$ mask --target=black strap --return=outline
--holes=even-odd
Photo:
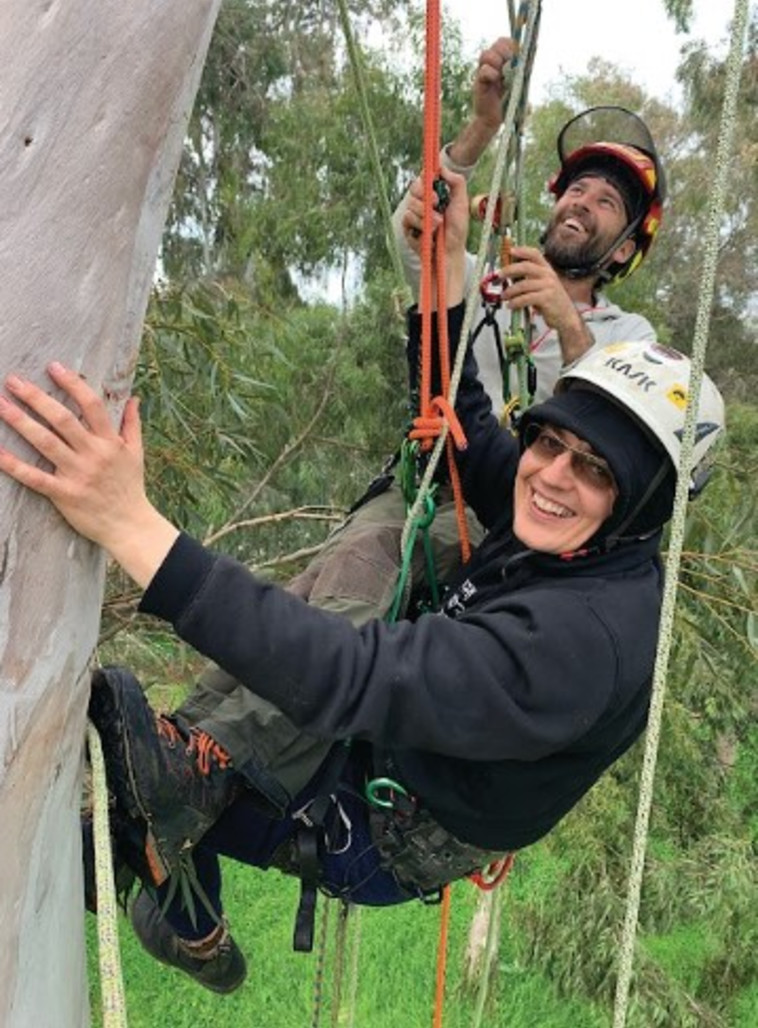
[[[349,740],[334,747],[329,755],[318,794],[307,808],[307,819],[299,825],[296,835],[299,873],[301,888],[293,935],[293,949],[298,952],[311,952],[313,948],[317,892],[320,876],[321,852],[326,817],[333,803],[332,794],[337,785],[349,752]]]
[[[293,937],[293,949],[298,952],[311,952],[313,948],[318,878],[319,880],[319,844],[320,826],[310,825],[303,825],[298,829],[297,839],[298,855],[301,884],[300,897],[296,913]]]

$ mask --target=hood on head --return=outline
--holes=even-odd
[[[647,535],[662,527],[671,516],[676,482],[674,467],[665,451],[632,414],[598,390],[575,386],[525,411],[518,425],[522,448],[525,428],[530,423],[547,424],[566,429],[588,443],[596,454],[606,460],[612,471],[619,491],[611,514],[588,543],[592,545],[617,539]]]

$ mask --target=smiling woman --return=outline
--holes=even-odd
[[[655,499],[659,511],[651,521],[651,530],[668,518],[659,516],[672,508],[675,485],[675,470],[661,442],[629,413],[614,395],[575,388],[565,391],[569,383],[581,384],[584,363],[596,361],[591,354],[562,380],[563,394],[525,413],[521,437],[527,443],[535,427],[548,425],[561,431],[561,442],[583,450],[585,474],[576,472],[577,453],[569,453],[545,460],[546,445],[525,448],[516,479],[514,510],[514,532],[529,547],[557,554],[600,545]],[[592,453],[595,463],[588,463]]]
[[[612,471],[606,461],[593,454],[590,447],[571,431],[552,425],[530,421],[523,435],[524,449],[516,477],[514,495],[514,533],[524,545],[532,549],[553,553],[573,552],[595,535],[611,513],[617,494]]]

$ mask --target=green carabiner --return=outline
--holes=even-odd
[[[408,796],[407,790],[401,785],[392,779],[385,777],[379,777],[368,782],[365,787],[365,793],[368,800],[372,805],[385,809],[393,809],[395,805],[394,794],[407,798]],[[390,794],[388,798],[384,798],[381,793],[384,789]]]
[[[436,490],[436,484],[433,484],[431,490],[426,493],[423,502],[424,511],[419,517],[416,522],[419,529],[423,531],[432,526],[436,513],[436,506],[434,498],[434,493]]]
[[[405,439],[401,445],[401,457],[397,472],[398,480],[404,500],[408,506],[412,505],[415,499],[416,493],[417,469],[417,461],[420,450],[418,442]]]

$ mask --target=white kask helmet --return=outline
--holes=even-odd
[[[575,386],[591,387],[604,393],[617,404],[629,410],[666,451],[678,473],[681,455],[681,447],[691,371],[690,359],[675,349],[647,341],[617,343],[594,349],[561,374],[556,389],[556,393]],[[709,452],[725,428],[724,401],[709,375],[704,375],[701,384],[695,434],[690,496],[695,496],[701,491],[709,476]]]

